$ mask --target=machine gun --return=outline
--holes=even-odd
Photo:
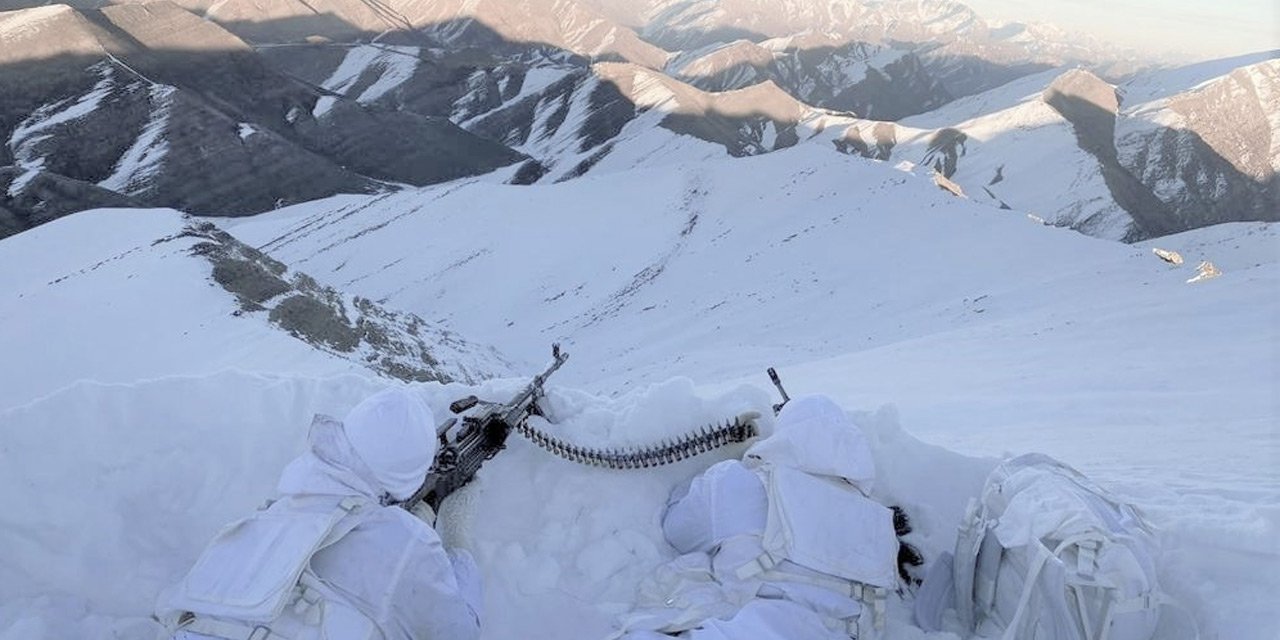
[[[492,458],[506,446],[506,441],[511,431],[522,427],[531,415],[546,416],[538,402],[543,396],[543,383],[563,365],[568,357],[555,343],[552,350],[553,362],[507,403],[483,402],[473,395],[451,403],[450,411],[461,416],[461,428],[453,430],[459,419],[452,417],[437,429],[440,445],[434,463],[423,484],[414,495],[401,504],[406,509],[411,510],[422,500],[436,513],[444,499],[472,480],[484,462]]]
[[[743,442],[759,434],[755,422],[758,414],[751,412],[645,446],[634,446],[621,449],[579,446],[528,424],[531,416],[547,417],[537,402],[543,397],[543,384],[569,357],[553,344],[553,362],[508,403],[481,402],[475,395],[451,403],[450,411],[462,415],[460,428],[449,437],[458,420],[452,417],[437,429],[440,447],[432,467],[423,484],[402,506],[410,511],[422,501],[437,513],[443,500],[472,479],[483,463],[505,448],[507,438],[513,430],[551,454],[584,465],[619,470],[642,469],[671,464],[730,444]],[[781,392],[781,384],[774,375],[775,383]],[[774,405],[776,412],[782,405]]]

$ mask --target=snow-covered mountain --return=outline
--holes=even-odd
[[[1119,162],[1168,205],[1181,229],[1200,225],[1204,221],[1222,221],[1245,218],[1274,219],[1280,206],[1280,51],[1260,56],[1248,56],[1153,74],[1119,87],[1121,99],[1114,138]]]
[[[1133,246],[1095,239],[951,195],[935,186],[931,171],[899,169],[811,144],[756,157],[595,174],[560,184],[513,186],[477,179],[377,196],[340,196],[255,217],[221,220],[224,233],[170,211],[111,210],[76,214],[0,241],[0,317],[8,372],[0,408],[0,495],[10,506],[1,516],[0,583],[0,638],[153,638],[148,612],[157,590],[181,572],[220,524],[261,502],[283,462],[300,450],[311,411],[339,413],[389,379],[367,367],[376,337],[351,351],[289,335],[287,329],[332,327],[333,319],[282,325],[282,306],[307,291],[340,302],[351,328],[376,315],[397,338],[419,337],[450,377],[533,370],[557,339],[574,356],[552,383],[553,429],[588,446],[641,444],[772,402],[762,368],[777,365],[791,393],[827,392],[858,413],[878,456],[877,498],[906,506],[918,527],[913,539],[931,559],[954,543],[955,522],[999,454],[1035,450],[1061,457],[1137,503],[1162,530],[1161,579],[1186,606],[1204,635],[1262,640],[1279,621],[1267,601],[1277,584],[1274,380],[1280,277],[1275,224],[1237,222]],[[657,525],[669,488],[734,448],[672,467],[629,473],[577,467],[516,439],[442,515],[445,537],[474,551],[488,581],[486,638],[602,636],[646,572],[672,555]],[[521,383],[415,384],[437,411],[468,392],[501,399]],[[890,601],[889,640],[922,637],[911,622],[909,592]],[[1199,260],[1213,260],[1222,276],[1189,284]],[[1179,251],[1187,261],[1179,268],[1151,254],[1153,247]],[[511,367],[475,344],[493,344],[517,364]]]
[[[386,188],[386,182],[424,184],[485,172],[521,159],[518,153],[464,132],[446,119],[367,109],[354,100],[320,114],[316,108],[322,93],[270,69],[246,43],[217,25],[172,3],[163,1],[78,11],[60,4],[0,14],[0,85],[5,87],[0,113],[0,164],[11,165],[1,206],[3,226],[23,229],[66,210],[129,202],[151,206],[174,206],[190,211],[241,215],[342,192],[369,192]],[[43,198],[24,196],[24,188],[38,178],[65,186]],[[130,198],[117,203],[102,202],[102,189]]]
[[[910,48],[920,56],[926,70],[939,80],[950,95],[964,96],[992,88],[1020,76],[1047,68],[1084,63],[1122,73],[1134,69],[1131,55],[1089,37],[1063,31],[1048,25],[989,22],[957,0],[846,0],[828,1],[794,0],[783,2],[764,0],[643,0],[594,0],[620,19],[637,27],[645,39],[671,50],[690,50],[737,39],[756,41],[816,32],[843,42],[891,43]]]
[[[934,166],[973,199],[1036,214],[1052,223],[1109,238],[1136,240],[1225,221],[1275,219],[1275,58],[1262,56],[1146,75],[1117,87],[1084,70],[1067,76],[1063,64],[1104,60],[1103,50],[1043,27],[992,26],[959,2],[930,2],[618,3],[601,0],[367,3],[350,0],[249,2],[160,2],[55,4],[0,14],[0,83],[7,87],[0,107],[0,234],[21,231],[69,212],[96,206],[166,206],[219,215],[250,214],[337,193],[372,193],[484,174],[499,182],[554,182],[597,173],[723,156],[753,155],[804,143],[831,145],[865,156]],[[1142,100],[1138,86],[1167,86],[1166,93]],[[1024,75],[1053,66],[1052,76]]]
[[[858,122],[835,141],[840,148],[869,157],[908,161],[932,167],[962,187],[966,196],[992,205],[1031,213],[1055,225],[1071,227],[1093,236],[1133,241],[1223,222],[1276,219],[1280,214],[1276,166],[1280,166],[1280,118],[1275,97],[1280,60],[1272,53],[1155,74],[1117,87],[1084,70],[1042,72],[979,95],[960,99],[932,112],[893,123]]]
[[[729,155],[755,155],[798,144],[830,145],[871,158],[922,163],[961,185],[966,196],[996,206],[1033,213],[1052,223],[1098,236],[1132,241],[1224,221],[1274,219],[1277,210],[1265,206],[1274,189],[1269,166],[1269,141],[1280,137],[1268,117],[1276,112],[1267,94],[1277,61],[1266,54],[1235,60],[1260,89],[1233,94],[1218,111],[1221,117],[1203,116],[1197,126],[1224,132],[1247,120],[1259,148],[1183,144],[1178,153],[1198,166],[1216,167],[1217,176],[1231,184],[1236,200],[1216,200],[1213,180],[1199,179],[1159,187],[1173,169],[1148,166],[1146,157],[1117,151],[1132,143],[1120,139],[1138,107],[1119,104],[1128,84],[1117,87],[1083,70],[1051,69],[896,123],[869,119],[806,104],[780,85],[800,76],[768,77],[797,55],[784,40],[770,42],[780,53],[746,42],[676,57],[664,72],[629,63],[598,63],[588,66],[570,58],[542,55],[496,60],[485,66],[450,66],[448,74],[396,75],[392,66],[378,62],[389,54],[372,47],[347,49],[343,59],[320,68],[302,50],[281,47],[272,54],[275,63],[305,74],[298,60],[307,60],[316,82],[333,88],[346,83],[356,88],[349,95],[391,108],[416,109],[450,118],[470,132],[509,146],[533,159],[507,178],[517,182],[565,180],[588,174]],[[866,73],[865,87],[881,83],[873,69],[850,66],[840,72]],[[1191,92],[1203,79],[1170,87],[1170,94]],[[1180,129],[1174,124],[1152,130],[1152,136]],[[1250,161],[1258,165],[1242,171],[1233,167]],[[758,66],[734,67],[740,58]],[[847,99],[865,85],[851,85]],[[877,50],[892,58],[902,52]]]
[[[717,44],[681,54],[668,65],[667,72],[677,78],[709,91],[736,90],[767,81],[773,82],[804,103],[834,110],[854,112],[864,117],[891,120],[931,110],[952,99],[935,77],[926,71],[918,56],[908,50],[865,43],[845,43],[831,35],[805,34],[755,43],[745,40]]]

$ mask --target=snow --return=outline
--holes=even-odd
[[[364,104],[373,103],[411,78],[419,65],[419,51],[418,47],[378,45],[358,45],[350,49],[339,66],[321,85],[328,90]],[[318,118],[330,111],[337,100],[336,96],[326,95],[319,98],[312,114]],[[368,78],[373,73],[372,82],[357,92],[353,92],[360,82]]]
[[[260,377],[249,373],[224,372],[207,376],[167,378],[127,384],[79,382],[44,399],[0,413],[4,446],[9,450],[45,452],[48,457],[8,457],[0,472],[4,504],[24,506],[0,515],[4,552],[0,567],[0,638],[155,638],[156,626],[147,618],[160,587],[178,578],[206,541],[229,520],[261,504],[274,484],[273,476],[305,442],[307,422],[298,420],[302,411],[347,409],[375,387],[359,377],[317,379]],[[75,610],[93,612],[93,616],[67,615]]]
[[[843,61],[841,70],[843,82],[835,86],[852,86],[862,82],[866,79],[868,71],[872,69],[880,70],[902,59],[908,52],[899,49],[887,48],[876,48],[871,55],[865,58],[851,57]]]
[[[949,127],[967,136],[963,152],[950,179],[963,186],[966,194],[978,201],[1035,214],[1057,225],[1079,225],[1088,221],[1087,230],[1093,236],[1118,240],[1126,235],[1132,223],[1130,215],[1116,203],[1102,175],[1096,158],[1079,148],[1073,127],[1037,93],[1021,104],[969,120],[954,123]],[[933,155],[929,150],[935,131],[900,131],[893,156],[926,165]],[[1060,195],[1070,193],[1073,197],[1064,200]]]
[[[0,410],[29,402],[83,379],[106,383],[125,383],[162,376],[203,374],[229,369],[263,372],[308,371],[319,375],[368,370],[316,350],[270,326],[261,318],[233,316],[239,305],[233,297],[209,281],[210,267],[206,261],[189,258],[187,252],[198,239],[184,238],[154,245],[157,240],[181,233],[185,220],[173,210],[121,210],[90,211],[43,225],[0,242],[0,327],[0,352],[5,354],[8,371],[22,371],[22,375],[6,375],[0,389]]]
[[[514,104],[525,97],[540,92],[554,83],[564,78],[570,73],[568,69],[553,67],[532,67],[527,70],[518,95],[507,102]]]
[[[374,197],[342,196],[245,219],[219,220],[232,234],[329,284],[435,320],[517,358],[530,373],[545,363],[548,343],[558,339],[573,356],[549,385],[553,432],[580,444],[614,446],[650,442],[776,402],[762,369],[776,365],[792,395],[821,391],[837,399],[869,434],[880,475],[876,498],[905,506],[917,527],[912,539],[930,560],[952,545],[963,506],[1002,455],[1033,450],[1058,456],[1139,505],[1161,529],[1163,586],[1186,604],[1205,638],[1270,639],[1280,627],[1272,597],[1280,588],[1280,408],[1276,403],[1280,336],[1280,228],[1263,222],[1216,227],[1134,246],[1089,238],[943,193],[927,177],[808,145],[763,156],[593,175],[571,182],[522,188],[469,180]],[[0,501],[0,520],[0,638],[151,638],[151,598],[184,570],[216,528],[266,499],[283,462],[300,452],[311,413],[340,414],[383,382],[325,353],[294,351],[265,323],[230,316],[235,303],[207,283],[208,267],[182,257],[190,239],[150,244],[182,226],[172,212],[99,211],[71,216],[0,242],[0,326],[24,328],[0,334],[11,372],[0,389]],[[643,576],[672,555],[657,526],[669,489],[714,461],[741,454],[735,447],[659,470],[616,472],[573,466],[513,437],[509,449],[485,465],[477,481],[445,505],[440,527],[446,540],[473,550],[487,578],[485,638],[590,638],[603,636]],[[435,410],[470,392],[498,400],[515,392],[519,378],[468,386],[416,385]],[[1192,266],[1174,267],[1151,255],[1156,245],[1219,264],[1222,277],[1188,286]],[[925,637],[909,625],[908,601],[891,598],[888,640]]]
[[[592,167],[592,174],[599,174],[631,170],[640,167],[673,165],[697,159],[707,160],[724,159],[725,147],[690,136],[678,134],[659,126],[661,122],[668,114],[658,109],[652,109],[642,114],[624,126],[608,154]],[[581,154],[589,158],[591,152]],[[577,163],[565,163],[571,167]]]
[[[173,105],[173,97],[177,90],[173,86],[152,84],[148,88],[152,109],[150,118],[133,144],[118,159],[111,175],[97,184],[101,187],[126,194],[136,194],[145,190],[149,182],[160,170],[169,148],[165,134]]]
[[[615,138],[606,144],[584,149],[581,136],[582,126],[592,114],[591,98],[602,80],[595,77],[587,77],[569,92],[539,97],[528,140],[514,148],[533,157],[556,159],[541,182],[550,184],[573,176],[581,163],[589,161],[593,173],[617,172],[662,163],[726,157],[724,147],[689,136],[677,134],[660,126],[662,121],[676,105],[676,97],[650,74],[637,74],[637,84],[648,83],[636,99],[637,107],[649,109],[626,124]],[[554,121],[559,123],[553,132],[549,127]]]
[[[1046,88],[1058,77],[1067,72],[1061,67],[1026,76],[981,93],[957,99],[931,111],[899,120],[899,124],[913,128],[928,129],[952,126],[959,122],[963,122],[1006,110],[1031,100],[1038,99]]]
[[[109,66],[102,65],[93,67],[101,78],[89,92],[77,98],[69,98],[42,106],[15,127],[9,137],[8,146],[12,153],[15,165],[23,169],[23,173],[11,182],[7,190],[8,197],[17,197],[31,180],[44,168],[45,160],[39,154],[39,144],[52,135],[44,132],[60,125],[80,119],[94,112],[115,87],[114,74]],[[41,20],[58,15],[63,7],[49,7],[50,11],[44,8],[24,12],[17,18],[24,18],[30,12],[32,21],[13,19],[0,23],[0,27],[15,22],[18,27],[34,27]]]
[[[1236,69],[1280,58],[1280,51],[1269,51],[1215,60],[1143,74],[1132,81],[1121,85],[1120,90],[1122,111],[1131,112],[1149,103],[1164,100],[1178,94],[1194,90],[1221,77],[1229,74]]]
[[[634,88],[630,97],[636,104],[637,108],[649,109],[664,112],[672,112],[677,111],[680,105],[676,94],[667,86],[665,77],[658,74],[637,70],[634,75]]]
[[[16,149],[42,131],[83,117],[95,111],[101,102],[110,92],[114,85],[114,77],[109,67],[98,67],[100,79],[88,93],[73,100],[69,98],[41,107],[15,127],[10,136],[9,145],[11,149]]]
[[[23,172],[11,181],[6,191],[7,195],[11,198],[18,197],[29,183],[38,176],[44,164],[43,159],[40,159],[32,161],[20,162],[19,166],[23,168]]]
[[[419,63],[418,52],[417,48],[401,46],[397,47],[381,46],[383,53],[379,60],[382,65],[382,72],[375,82],[362,92],[358,99],[362,103],[367,104],[375,101],[411,78]]]
[[[1,569],[18,579],[0,584],[0,638],[153,638],[158,628],[147,617],[158,589],[177,579],[216,530],[270,497],[278,470],[302,449],[312,412],[340,415],[381,385],[359,377],[273,376],[224,372],[205,376],[164,378],[130,384],[78,383],[38,401],[0,414],[5,446],[46,452],[48,457],[23,458],[0,469],[0,493],[8,504],[24,504],[31,493],[44,498],[19,512],[0,513]],[[658,523],[670,489],[708,464],[742,452],[741,445],[665,468],[623,473],[589,468],[552,457],[515,435],[508,450],[485,466],[477,480],[444,506],[441,530],[448,543],[470,548],[485,571],[486,638],[602,637],[633,596],[634,584],[675,554],[662,539]],[[584,444],[649,442],[737,414],[747,408],[767,410],[770,398],[759,388],[745,388],[709,398],[696,395],[691,381],[677,379],[612,400],[554,388],[548,402],[558,424],[542,426]],[[965,459],[915,441],[894,426],[890,415],[867,415],[861,419],[884,455],[914,455],[955,469],[952,481],[974,492],[990,462]],[[447,411],[447,403],[472,392],[491,398],[509,397],[521,380],[504,380],[477,387],[416,386],[438,415]],[[918,490],[931,486],[891,472],[884,475],[883,499],[922,505]],[[938,520],[958,518],[963,496],[955,484],[940,488]],[[919,526],[929,529],[934,513],[917,509]],[[96,478],[93,491],[84,491],[77,478]],[[80,609],[93,615],[64,615]]]

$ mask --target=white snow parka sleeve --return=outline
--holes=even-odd
[[[766,492],[758,476],[736,460],[726,460],[713,465],[700,475],[695,477],[681,496],[679,487],[674,491],[663,521],[663,531],[668,542],[681,553],[708,552],[726,538],[741,534],[762,533],[765,527],[768,508]]]

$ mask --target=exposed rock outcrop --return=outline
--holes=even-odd
[[[473,371],[451,356],[466,351],[468,361],[495,364],[490,371],[505,368],[506,363],[491,349],[483,349],[467,343],[454,334],[430,324],[415,315],[390,311],[365,298],[349,296],[318,283],[307,274],[291,271],[283,264],[248,246],[209,223],[193,223],[178,237],[195,237],[203,240],[191,248],[192,254],[210,261],[213,281],[239,300],[241,314],[265,313],[272,324],[315,347],[358,362],[382,374],[405,381],[478,382],[489,371]]]
[[[1174,229],[1183,230],[1223,222],[1280,220],[1280,81],[1280,59],[1273,58],[1242,67],[1195,89],[1143,104],[1127,105],[1116,131],[1118,162],[1139,179],[1172,212]]]

